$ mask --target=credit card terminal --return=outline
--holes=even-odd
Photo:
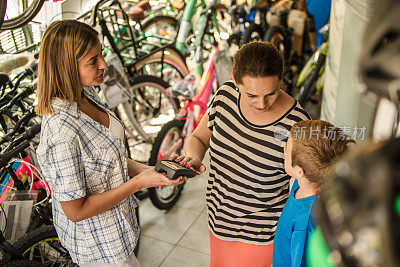
[[[158,161],[155,167],[155,171],[162,173],[166,173],[167,178],[174,180],[181,176],[185,176],[189,178],[193,177],[199,174],[193,170],[181,165],[177,162],[172,160],[161,160],[159,161]]]

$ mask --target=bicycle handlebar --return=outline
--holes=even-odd
[[[37,64],[38,63],[34,62],[22,72],[17,75],[15,79],[16,79],[16,81],[13,87],[12,87],[10,91],[5,94],[4,93],[4,92],[1,94],[0,103],[5,101],[6,98],[15,93],[18,88],[21,81],[25,78],[29,76],[34,74],[35,71],[36,73],[37,68]]]
[[[32,94],[34,91],[32,86],[27,86],[26,89],[21,92],[14,97],[13,98],[8,104],[1,108],[1,111],[5,109],[9,109],[13,107],[17,101],[21,100]]]
[[[5,167],[12,158],[15,157],[29,146],[31,140],[39,133],[41,129],[41,124],[37,124],[27,129],[24,134],[21,135],[12,142],[13,143],[8,146],[13,148],[7,151],[2,153],[0,156],[0,168],[1,168]]]
[[[93,8],[93,18],[92,25],[90,26],[95,27],[96,25],[96,21],[98,10],[100,5],[109,0],[101,0],[97,2]]]
[[[26,149],[30,145],[29,141],[26,141],[17,146],[13,149],[7,152],[3,153],[0,157],[0,168],[4,168],[9,162],[11,159],[15,157],[20,153]]]
[[[34,110],[33,106],[30,110],[21,117],[15,125],[12,131],[3,136],[0,140],[0,145],[8,141],[12,141],[12,137],[20,128],[23,123],[28,122],[37,115],[36,114],[34,111]]]
[[[20,82],[25,78],[29,76],[35,74],[33,73],[37,71],[37,62],[34,62],[22,72],[16,76],[17,80],[15,83],[13,90],[10,91],[16,91],[19,86]]]

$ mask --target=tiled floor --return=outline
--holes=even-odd
[[[204,267],[209,266],[209,243],[207,223],[207,215],[205,199],[205,194],[207,183],[207,171],[204,174],[188,180],[185,185],[181,197],[174,207],[167,211],[160,210],[153,206],[149,198],[143,199],[139,209],[141,230],[141,238],[138,259],[143,267],[153,267],[157,266],[168,267]]]

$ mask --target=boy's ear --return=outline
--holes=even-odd
[[[298,178],[306,178],[304,170],[300,166],[296,165],[294,168]]]

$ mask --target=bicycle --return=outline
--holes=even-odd
[[[303,67],[306,61],[309,57],[317,48],[316,44],[315,31],[316,33],[313,17],[308,13],[306,3],[304,0],[300,1],[295,1],[283,0],[270,9],[267,19],[270,26],[265,35],[264,40],[272,43],[281,53],[283,57],[285,66],[284,79],[288,89],[288,93],[292,96],[295,83],[296,83],[298,73]]]
[[[51,226],[44,226],[36,229],[26,234],[15,242],[16,243],[11,244],[5,240],[3,233],[0,233],[0,248],[4,254],[3,258],[0,262],[0,266],[55,266],[78,266],[77,264],[73,263],[69,253],[61,244],[54,226],[50,225]]]
[[[253,41],[262,41],[268,29],[267,17],[266,16],[268,11],[273,4],[273,1],[269,0],[260,0],[262,1],[253,0],[250,8],[246,13],[246,9],[244,9],[244,13],[242,16],[242,20],[244,20],[241,24],[245,24],[243,28],[244,28],[242,32],[239,32],[240,36],[240,46]]]
[[[200,0],[200,4],[197,4],[197,0],[189,0],[186,4],[184,11],[175,46],[182,54],[186,55],[192,50],[192,57],[195,57],[196,63],[196,73],[200,78],[203,73],[203,63],[205,62],[209,55],[202,51],[210,51],[215,38],[220,39],[228,39],[230,34],[232,33],[231,17],[229,11],[225,5],[219,3],[219,0],[213,0],[211,4],[207,7],[204,0]],[[198,19],[196,29],[192,26],[192,19],[196,13],[198,8],[201,8]]]
[[[173,1],[166,0],[168,1],[149,1],[148,7],[152,7],[149,9],[144,9],[142,13],[137,14],[137,10],[136,8],[135,21],[138,23],[139,27],[135,27],[140,29],[142,36],[146,36],[148,37],[153,36],[157,38],[162,41],[163,40],[171,42],[174,42],[177,34],[179,25],[179,21],[182,16],[184,6],[186,2],[177,0]],[[136,4],[140,5],[141,1],[137,2]],[[129,12],[130,8],[128,8],[128,14]],[[133,7],[135,10],[136,6]]]
[[[11,30],[19,28],[25,25],[29,22],[35,17],[42,7],[45,0],[35,0],[23,2],[19,0],[4,0],[0,2],[0,20],[2,20],[2,23],[0,23],[0,30]]]
[[[200,81],[198,93],[196,95],[196,88],[191,84],[184,84],[180,86],[176,86],[171,88],[173,94],[178,95],[185,98],[185,105],[179,110],[177,118],[165,124],[157,136],[152,147],[149,160],[149,165],[154,166],[159,160],[168,158],[174,154],[184,154],[183,149],[187,139],[197,126],[205,113],[209,99],[213,91],[213,87],[216,82],[216,75],[215,60],[219,49],[217,45],[214,45]],[[172,187],[168,186],[162,187],[149,188],[149,196],[153,204],[160,209],[170,209],[178,200],[184,187],[184,183],[176,187]]]
[[[20,238],[12,245],[7,242],[3,233],[7,228],[7,216],[5,219],[5,228],[0,234],[0,248],[4,254],[2,261],[0,261],[0,265],[33,266],[43,266],[43,264],[57,264],[69,266],[74,266],[67,250],[61,246],[56,232],[51,219],[51,210],[49,213],[49,206],[48,197],[42,199],[39,192],[37,202],[34,206],[32,219],[25,235]],[[35,125],[26,129],[25,133],[14,138],[7,147],[1,151],[0,160],[0,168],[9,174],[14,183],[18,193],[26,189],[26,185],[19,179],[23,177],[11,167],[11,160],[21,154],[29,147],[32,140],[40,131],[40,124]],[[31,172],[31,181],[40,190],[46,182],[39,183],[34,178]],[[3,202],[0,205],[5,217],[6,216],[5,212],[2,206]],[[29,192],[32,192],[33,186]]]
[[[300,73],[297,81],[296,86],[299,90],[298,92],[298,96],[295,96],[298,100],[301,105],[308,111],[313,118],[318,119],[320,114],[320,106],[321,102],[322,94],[325,78],[325,66],[326,58],[328,51],[329,43],[328,39],[329,35],[329,25],[327,25],[320,30],[324,37],[324,41],[318,49],[309,59]],[[313,111],[311,105],[317,105],[317,110]]]
[[[28,227],[28,231],[32,230],[42,225],[51,225],[52,221],[51,204],[49,200],[50,196],[50,191],[49,187],[42,177],[40,171],[35,165],[35,159],[34,146],[37,144],[36,137],[40,130],[40,123],[35,122],[36,115],[34,111],[33,107],[29,107],[32,103],[24,103],[28,106],[27,110],[22,102],[29,97],[34,94],[34,85],[24,87],[20,93],[16,94],[18,88],[22,79],[33,72],[32,68],[29,68],[20,74],[15,84],[8,82],[8,86],[14,87],[10,91],[1,98],[0,101],[4,103],[4,97],[10,97],[9,102],[0,108],[0,116],[5,124],[1,124],[4,133],[0,140],[0,166],[1,187],[0,204],[2,204],[9,193],[16,191],[35,190],[39,191],[37,202],[34,206],[32,220]],[[13,125],[11,130],[5,122],[6,117]],[[21,159],[13,160],[11,159],[21,154]],[[22,111],[20,117],[14,114]],[[3,93],[4,95],[4,84],[2,84]],[[29,188],[27,182],[31,183]],[[22,110],[15,110],[16,107]],[[13,94],[16,95],[11,98]]]

